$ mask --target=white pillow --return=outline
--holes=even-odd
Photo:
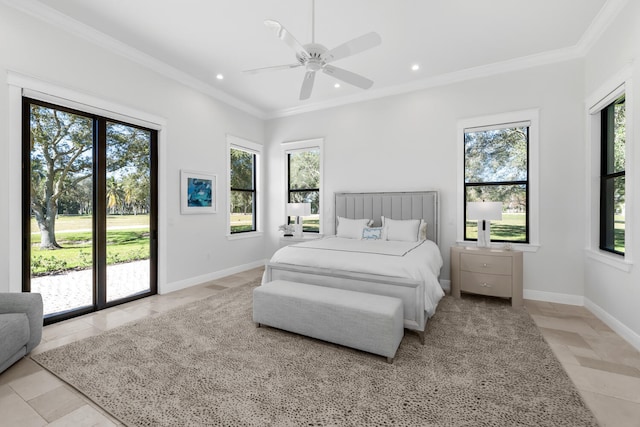
[[[384,229],[385,239],[391,241],[402,241],[415,242],[419,240],[419,233],[422,220],[395,220],[383,217],[382,218],[383,227]]]
[[[369,219],[350,219],[342,217],[338,217],[338,223],[336,235],[339,237],[355,239],[361,239],[362,237],[363,229],[368,226],[371,220]]]

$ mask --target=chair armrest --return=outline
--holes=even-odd
[[[29,321],[30,333],[30,338],[27,347],[27,353],[31,351],[34,347],[40,343],[42,337],[43,319],[43,307],[42,296],[38,293],[0,293],[0,313],[26,313]]]

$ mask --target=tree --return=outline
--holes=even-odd
[[[311,212],[316,215],[319,211],[320,164],[320,153],[318,149],[312,149],[310,150],[302,151],[289,154],[289,176],[290,202],[301,203],[311,203]]]
[[[526,128],[504,128],[499,129],[465,133],[465,182],[473,184],[486,184],[467,186],[467,201],[478,201],[483,200],[502,201],[506,209],[523,213],[526,209],[526,191],[523,185],[517,182],[527,181],[527,139]]]
[[[73,188],[91,175],[92,171],[93,123],[89,118],[33,104],[31,104],[31,131],[30,135],[31,157],[31,208],[41,233],[41,249],[55,249],[60,248],[55,236],[55,220],[58,213],[58,203],[66,187]]]
[[[89,178],[93,176],[93,150],[95,143],[94,126],[99,122],[107,119],[88,117],[35,104],[30,104],[31,208],[41,233],[41,249],[59,249],[55,234],[55,222],[61,202],[66,206],[73,206],[87,213],[93,210],[92,201],[93,197],[92,182]],[[106,122],[106,149],[107,163],[105,167],[107,176],[113,177],[113,187],[120,187],[120,178],[128,174],[137,173],[148,177],[150,169],[150,131],[114,122]],[[123,212],[122,197],[114,200],[114,204],[109,208]],[[74,200],[73,193],[83,197]]]

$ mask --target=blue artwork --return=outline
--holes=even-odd
[[[207,179],[188,177],[187,196],[187,207],[212,207],[213,196],[212,181],[213,180]]]

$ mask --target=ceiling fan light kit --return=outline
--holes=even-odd
[[[312,0],[312,42],[302,46],[293,35],[283,26],[275,20],[264,20],[265,26],[271,30],[294,51],[297,63],[246,70],[245,72],[250,73],[295,68],[304,66],[306,71],[300,92],[300,100],[306,100],[311,96],[316,72],[320,71],[342,81],[363,89],[368,89],[373,85],[373,81],[365,77],[347,70],[328,64],[334,61],[348,57],[377,46],[381,43],[381,37],[375,32],[371,32],[358,37],[329,50],[325,46],[315,43],[315,1]]]

